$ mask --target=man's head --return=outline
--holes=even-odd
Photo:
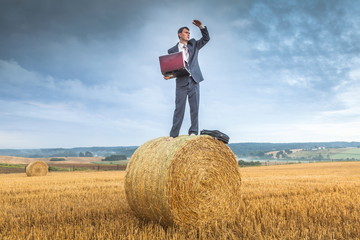
[[[189,41],[190,37],[190,31],[188,27],[181,27],[178,31],[178,35],[180,42],[183,42],[181,43],[185,42],[185,43]]]

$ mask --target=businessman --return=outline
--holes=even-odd
[[[198,126],[199,98],[199,83],[204,80],[200,68],[198,61],[198,55],[199,51],[210,39],[208,31],[206,27],[202,25],[201,21],[194,19],[193,24],[199,28],[203,37],[200,40],[190,39],[190,31],[188,27],[181,27],[178,31],[179,42],[173,47],[168,50],[169,54],[177,52],[183,52],[185,64],[191,75],[176,78],[176,85],[175,108],[172,127],[170,132],[170,136],[167,140],[169,141],[178,136],[183,120],[185,111],[186,101],[188,98],[190,109],[191,125],[188,131],[188,135],[197,135],[199,131]],[[168,79],[168,76],[163,78]]]

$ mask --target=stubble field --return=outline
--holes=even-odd
[[[0,174],[0,239],[8,240],[21,239],[180,239],[360,239],[360,162],[343,162],[341,163],[316,163],[261,167],[241,168],[242,180],[242,188],[241,207],[235,224],[216,224],[212,226],[200,226],[196,229],[180,229],[176,227],[163,227],[156,223],[149,223],[136,218],[132,213],[127,203],[124,190],[124,171],[99,172],[51,172],[45,177],[26,177],[25,173],[7,174]]]

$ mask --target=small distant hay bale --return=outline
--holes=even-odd
[[[135,215],[141,218],[158,222],[166,226],[176,225],[181,226],[198,226],[221,222],[234,222],[236,217],[239,213],[239,206],[241,179],[238,165],[234,154],[224,143],[209,136],[202,135],[200,136],[180,136],[169,141],[164,137],[151,140],[145,143],[136,150],[132,156],[127,167],[125,181],[125,191],[128,202]]]
[[[48,167],[47,163],[46,163],[42,161],[37,161],[30,163],[26,168],[26,172],[27,176],[45,176],[48,172]]]

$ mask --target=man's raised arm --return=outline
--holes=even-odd
[[[196,41],[196,44],[199,49],[201,49],[210,39],[210,37],[206,27],[202,25],[202,22],[198,20],[193,20],[193,22],[192,22],[195,26],[199,27],[200,30],[202,35],[202,38]]]

